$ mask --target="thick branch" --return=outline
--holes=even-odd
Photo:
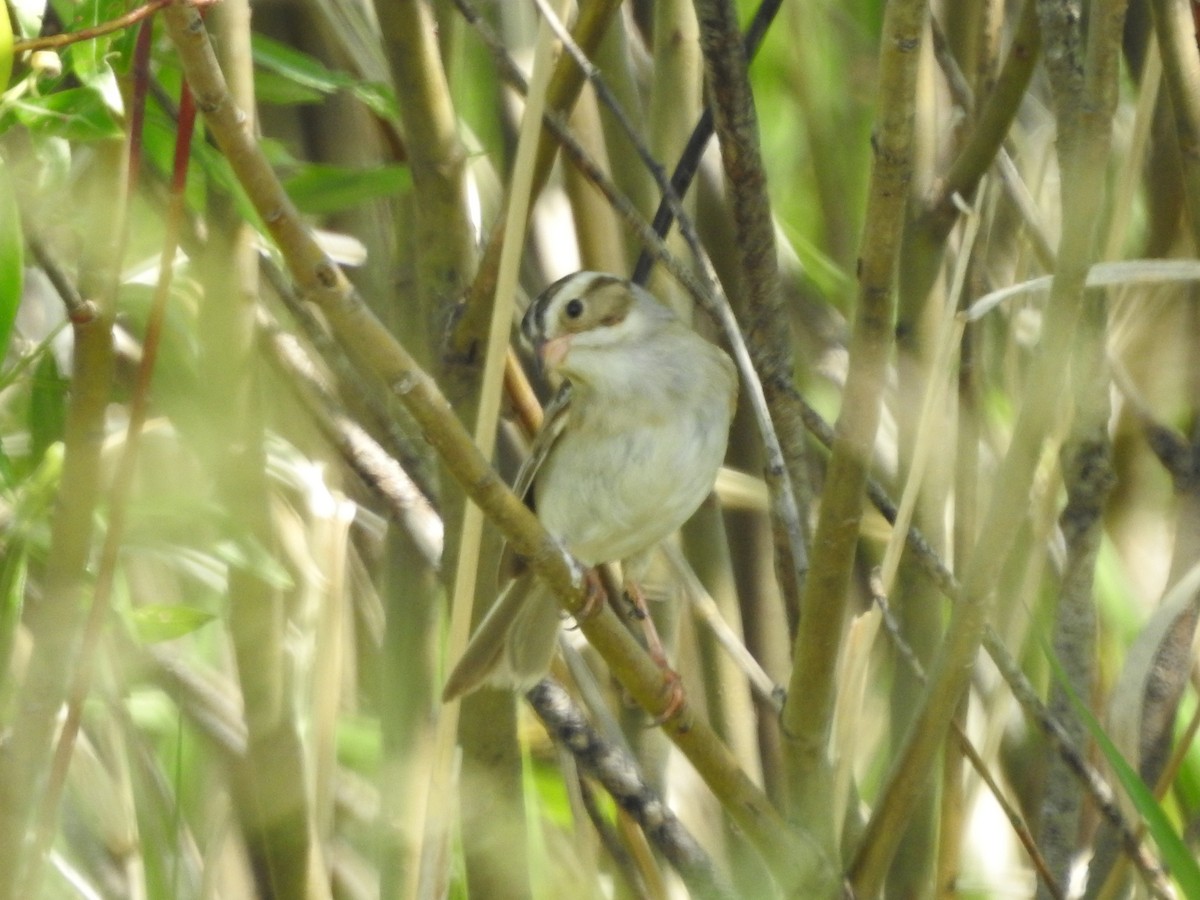
[[[814,544],[814,555],[795,645],[795,666],[782,718],[791,762],[791,815],[805,821],[832,821],[832,779],[827,751],[834,703],[837,663],[870,462],[880,416],[884,384],[891,351],[895,305],[893,281],[912,167],[916,80],[921,36],[927,15],[926,4],[917,0],[889,3],[883,27],[878,124],[874,136],[875,161],[860,252],[858,297],[848,372]]]

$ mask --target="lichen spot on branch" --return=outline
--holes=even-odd
[[[409,394],[418,386],[420,379],[418,374],[413,371],[407,371],[391,385],[393,390],[397,395],[403,396]]]

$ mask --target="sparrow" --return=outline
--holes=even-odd
[[[627,593],[640,597],[637,581],[656,545],[683,525],[710,492],[723,459],[737,395],[737,371],[727,354],[692,330],[675,313],[640,286],[611,274],[581,271],[559,280],[534,299],[522,319],[521,330],[542,368],[564,380],[564,385],[546,410],[542,426],[514,483],[514,491],[530,503],[543,525],[577,560],[590,567],[620,560]],[[551,595],[528,570],[510,577],[444,685],[443,700],[452,699],[485,684],[525,691],[546,674],[556,647],[561,611]]]

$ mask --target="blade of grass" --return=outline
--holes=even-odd
[[[1043,637],[1039,634],[1039,640],[1055,681],[1068,696],[1081,720],[1103,754],[1147,826],[1171,871],[1173,877],[1189,900],[1200,900],[1200,866],[1147,785],[1130,765],[1093,714],[1074,691],[1058,659]]]

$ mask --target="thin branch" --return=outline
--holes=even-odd
[[[431,503],[401,464],[341,408],[329,385],[324,384],[314,364],[296,338],[284,331],[261,306],[257,312],[260,341],[269,361],[279,372],[284,382],[306,408],[316,425],[339,452],[347,465],[385,506],[393,520],[404,529],[431,569],[436,569],[441,565],[442,542],[442,523]]]
[[[404,409],[393,401],[386,387],[368,373],[356,370],[344,349],[331,337],[321,321],[301,300],[286,275],[266,252],[260,254],[260,271],[312,347],[336,377],[340,395],[368,424],[387,453],[396,459],[431,505],[437,510],[439,498],[434,477],[429,473],[430,463],[417,448],[418,430]]]
[[[1024,0],[1004,63],[995,86],[980,108],[965,142],[944,176],[936,182],[932,193],[913,213],[905,234],[905,258],[910,262],[902,268],[902,292],[918,299],[926,296],[940,267],[947,238],[958,219],[959,210],[954,201],[956,195],[971,199],[981,178],[1005,153],[1003,144],[1026,92],[1040,52],[1040,30],[1037,15],[1037,0]],[[947,52],[938,55],[951,87],[958,86],[958,92],[969,91],[956,63]],[[958,100],[969,111],[974,97],[959,93]],[[1011,180],[1008,167],[1001,165],[1001,174],[1007,186]],[[935,49],[939,47],[938,30],[933,31]]]
[[[22,40],[14,41],[12,47],[13,55],[41,50],[55,50],[123,30],[151,16],[156,12],[178,0],[152,0],[121,16],[95,26],[74,31]],[[219,0],[188,0],[193,6],[202,7],[211,5]]]
[[[592,727],[566,691],[552,679],[544,679],[526,694],[526,699],[555,739],[568,749],[583,770],[602,783],[620,807],[633,816],[649,839],[677,871],[693,895],[699,898],[731,898],[735,896],[731,887],[704,850],[643,776],[636,761],[628,750],[604,740]]]
[[[504,219],[502,214],[492,228],[480,259],[478,268],[447,338],[445,351],[454,359],[470,358],[476,354],[490,318],[490,305],[495,293],[501,248],[504,242]],[[594,53],[620,6],[619,0],[596,0],[581,6],[573,30],[577,41],[587,53]],[[572,59],[561,58],[547,89],[546,109],[567,118],[583,86],[583,73]],[[549,135],[542,133],[534,164],[534,176],[529,197],[530,204],[539,195],[549,176],[557,149]],[[471,21],[466,5],[456,0],[456,4]]]
[[[683,151],[672,175],[667,189],[660,184],[662,198],[652,222],[653,231],[665,238],[673,222],[679,215],[677,198],[685,196],[696,173],[705,150],[714,132],[714,120],[711,106],[706,106]],[[758,7],[744,37],[744,51],[748,62],[753,60],[769,28],[782,4],[782,0],[763,0]],[[639,284],[646,284],[656,260],[652,254],[642,249],[630,279]]]
[[[811,499],[804,428],[798,406],[791,400],[795,371],[791,330],[780,287],[774,224],[759,140],[757,115],[748,76],[745,48],[739,32],[736,11],[731,0],[695,0],[708,91],[721,152],[734,228],[744,301],[739,318],[754,367],[762,381],[765,399],[779,440],[783,466],[772,459],[764,472],[773,500],[774,568],[790,625],[794,627],[808,572],[807,519],[798,521],[799,534],[783,514],[782,494],[790,494],[786,503],[807,512]]]
[[[67,318],[72,321],[78,319],[85,320],[94,316],[95,311],[82,296],[74,283],[54,257],[40,236],[28,234],[26,241],[38,266],[46,275],[57,292],[65,307]]]

